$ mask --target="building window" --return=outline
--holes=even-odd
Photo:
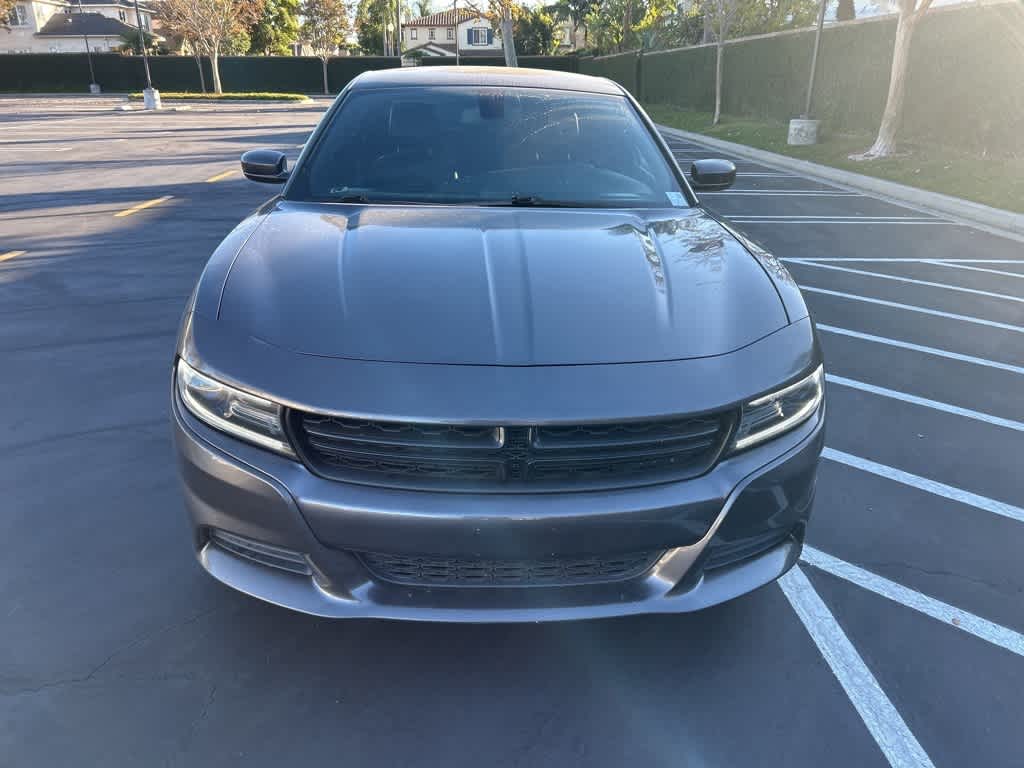
[[[485,28],[475,28],[470,31],[470,42],[474,45],[488,45],[488,34],[489,30]]]
[[[146,31],[150,29],[150,18],[148,15],[144,15],[140,18],[142,18],[142,25]]]
[[[446,29],[447,35],[447,39],[449,40],[453,40],[454,38],[454,28],[450,27]]]
[[[126,20],[126,11],[122,9],[118,10],[118,16],[120,21],[125,22]]]
[[[418,39],[418,31],[416,28],[412,28],[408,31],[410,31],[410,40],[414,40]]]
[[[26,7],[23,5],[15,5],[10,11],[8,15],[8,25],[20,27],[21,26],[28,26],[28,20]]]
[[[428,36],[430,40],[434,40],[436,36],[436,29],[434,28],[430,28],[428,34]]]

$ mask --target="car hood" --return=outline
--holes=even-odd
[[[641,215],[627,211],[280,203],[241,248],[224,284],[217,319],[262,342],[310,355],[388,362],[490,365],[562,365],[664,361],[719,355],[744,347],[788,324],[781,298],[758,262],[719,224],[699,209]]]

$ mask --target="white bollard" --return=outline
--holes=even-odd
[[[159,91],[152,88],[147,88],[143,90],[144,100],[144,108],[147,110],[157,110],[161,109],[161,103]]]
[[[790,120],[787,142],[787,144],[803,146],[816,144],[818,139],[819,120],[798,118]]]

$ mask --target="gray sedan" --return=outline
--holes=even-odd
[[[291,171],[282,153],[261,149],[242,156],[243,172],[251,180],[282,184],[281,193],[237,226],[212,255],[185,310],[173,371],[171,422],[198,561],[213,577],[252,596],[320,616],[467,621],[536,621],[694,610],[739,596],[785,574],[801,552],[824,432],[823,361],[812,322],[796,285],[779,262],[705,211],[693,190],[726,188],[736,175],[730,162],[698,161],[685,178],[639,104],[612,81],[575,75],[515,69],[425,67],[367,73],[353,80],[322,119]]]

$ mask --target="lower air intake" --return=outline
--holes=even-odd
[[[425,586],[496,587],[523,586],[559,586],[601,583],[619,581],[635,577],[650,569],[661,555],[661,551],[644,552],[593,557],[505,560],[451,558],[446,557],[359,553],[361,560],[373,574],[384,580],[405,585]]]

